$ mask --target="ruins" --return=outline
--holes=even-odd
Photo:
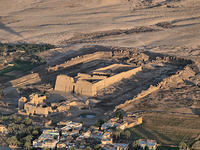
[[[56,91],[68,92],[72,92],[77,94],[89,96],[94,96],[96,95],[98,91],[116,83],[121,81],[123,79],[129,78],[134,75],[138,72],[142,70],[142,67],[137,67],[135,68],[130,65],[118,64],[113,64],[111,65],[97,69],[93,71],[88,74],[80,73],[75,77],[71,77],[66,75],[61,75],[57,76],[57,78],[55,88]]]
[[[33,94],[29,96],[30,101],[24,104],[24,108],[25,111],[27,115],[33,115],[37,114],[39,115],[43,115],[47,116],[51,111],[52,113],[52,108],[48,106],[43,105],[45,104],[44,101],[46,100],[46,96],[41,96],[40,94],[40,96],[37,94]],[[27,98],[22,98],[19,100],[20,104],[23,104],[22,103],[22,101]],[[20,106],[22,109],[23,107],[20,105]]]
[[[47,97],[45,95],[41,95],[34,93],[30,95],[29,98],[23,97],[21,97],[18,101],[18,105],[19,113],[22,113],[28,115],[42,115],[47,116],[52,113],[56,113],[68,111],[72,106],[77,106],[77,102],[73,101],[66,101],[59,103],[61,102],[54,102],[51,103],[47,101]]]

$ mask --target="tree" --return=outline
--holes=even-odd
[[[9,145],[14,146],[19,146],[21,144],[18,140],[16,136],[13,136],[9,138],[8,137],[7,141]]]
[[[26,141],[24,145],[24,148],[27,149],[32,149],[31,141]]]
[[[118,119],[123,120],[124,114],[124,113],[121,109],[117,109],[115,113],[115,117],[120,118]]]
[[[132,149],[134,150],[144,150],[141,146],[137,145],[137,146]]]
[[[26,142],[31,142],[31,141],[33,137],[30,135],[28,135],[22,139]]]
[[[32,124],[32,120],[30,118],[26,118],[25,123],[27,125],[31,125]]]
[[[132,147],[136,147],[138,144],[138,142],[137,141],[133,141],[132,146]]]
[[[121,133],[122,132],[118,129],[114,131],[113,134],[114,135],[116,139],[120,138]]]
[[[18,132],[18,125],[14,123],[12,123],[8,125],[8,131],[11,133],[16,133],[17,130]]]
[[[145,146],[144,150],[149,150],[148,146]]]
[[[38,130],[35,129],[35,131],[34,129],[32,133],[34,137],[35,136],[39,134]]]
[[[89,145],[88,147],[87,145],[86,150],[92,150],[92,149]]]
[[[94,146],[94,150],[101,150],[102,149],[101,144],[98,144]]]
[[[0,99],[2,99],[3,95],[3,91],[4,90],[0,89]]]
[[[182,141],[183,142],[180,142],[179,146],[179,150],[190,150],[186,143]]]
[[[124,133],[124,134],[127,140],[128,139],[129,139],[131,135],[131,132],[128,130],[127,129]]]
[[[101,119],[97,121],[96,126],[100,127],[99,128],[99,130],[101,130],[101,126],[105,123],[105,120],[103,119]]]

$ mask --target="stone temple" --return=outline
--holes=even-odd
[[[58,75],[56,81],[55,87],[55,91],[66,92],[71,92],[82,95],[89,96],[95,96],[97,93],[99,91],[114,84],[119,82],[123,79],[125,79],[129,78],[134,75],[138,72],[142,70],[142,67],[138,67],[136,68],[130,65],[120,64],[113,64],[111,65],[97,69],[88,73],[89,74],[82,73],[78,73],[76,77],[72,77],[65,75]]]

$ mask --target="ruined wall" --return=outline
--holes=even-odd
[[[66,105],[60,105],[62,106],[58,106],[57,109],[58,112],[64,112],[69,110],[70,108],[70,106]]]
[[[96,92],[93,87],[93,84],[87,81],[83,80],[79,80],[76,82],[75,89],[75,93],[77,94],[89,96],[93,96],[97,93]]]
[[[103,52],[96,52],[91,54],[83,55],[72,58],[64,63],[59,65],[57,65],[53,67],[49,67],[48,70],[49,71],[56,71],[60,69],[68,67],[74,65],[81,63],[85,63],[91,61],[91,60],[95,60],[101,58],[107,58],[112,57],[112,52],[105,52],[101,51]]]
[[[136,96],[130,100],[125,101],[124,103],[119,105],[115,107],[115,110],[120,109],[126,108],[131,103],[137,100],[141,99],[157,90],[158,90],[164,87],[169,87],[178,86],[176,85],[185,81],[183,80],[189,80],[190,77],[195,76],[195,72],[189,67],[187,66],[183,69],[185,70],[178,71],[176,74],[164,79],[158,84],[154,86],[151,85],[148,89],[144,90]]]
[[[23,109],[24,109],[24,105],[27,101],[27,98],[25,97],[21,97],[18,101],[18,108]]]
[[[33,114],[43,115],[47,116],[51,111],[52,113],[52,111],[51,107],[47,107],[43,108],[44,107],[38,107],[30,103],[26,103],[24,106],[24,108],[26,112],[27,115],[35,115]]]
[[[91,80],[100,79],[104,79],[108,77],[104,76],[94,75],[91,76],[90,74],[78,73],[77,77],[83,79],[91,79],[89,80],[93,79]]]
[[[164,57],[164,60],[175,65],[187,66],[185,65],[189,64],[192,64],[192,61],[188,59],[180,58],[182,57],[172,56],[166,56],[168,57]]]
[[[33,73],[35,74],[30,74],[14,80],[10,81],[10,84],[14,87],[24,86],[28,84],[33,84],[41,81],[41,80],[38,73]]]
[[[35,110],[35,114],[41,115],[45,115],[46,117],[49,113],[53,112],[52,111],[51,107],[44,107],[46,108],[41,107],[37,107]]]
[[[43,104],[44,102],[45,99],[46,101],[46,96],[40,96],[37,94],[33,94],[29,96],[30,98],[30,103],[37,105],[39,104]]]
[[[131,70],[124,72],[118,74],[105,79],[98,82],[94,84],[94,89],[96,92],[111,85],[121,81],[123,79],[129,78],[137,73],[137,72],[142,71],[142,67],[137,67],[139,68],[135,68]]]
[[[66,75],[58,75],[56,81],[55,89],[56,91],[67,92],[72,92],[73,90],[74,83],[74,79],[73,78]]]

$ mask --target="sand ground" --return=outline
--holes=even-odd
[[[114,46],[131,47],[141,47],[150,50],[160,52],[170,53],[187,56],[200,56],[200,0],[154,0],[150,1],[130,0],[55,0],[0,0],[0,42],[20,42],[43,43],[48,43],[55,44],[62,48],[50,51],[43,54],[44,57],[57,59],[67,51],[78,50],[85,45],[93,45],[93,44]],[[127,33],[130,29],[141,27],[149,27],[159,30],[154,32],[133,32]],[[167,22],[172,26],[157,26],[156,23]],[[118,34],[114,33],[121,30],[128,31]],[[70,43],[70,39],[74,39],[72,43]],[[99,37],[94,35],[102,35]],[[86,37],[89,37],[86,41]],[[55,50],[57,53],[55,56]]]

